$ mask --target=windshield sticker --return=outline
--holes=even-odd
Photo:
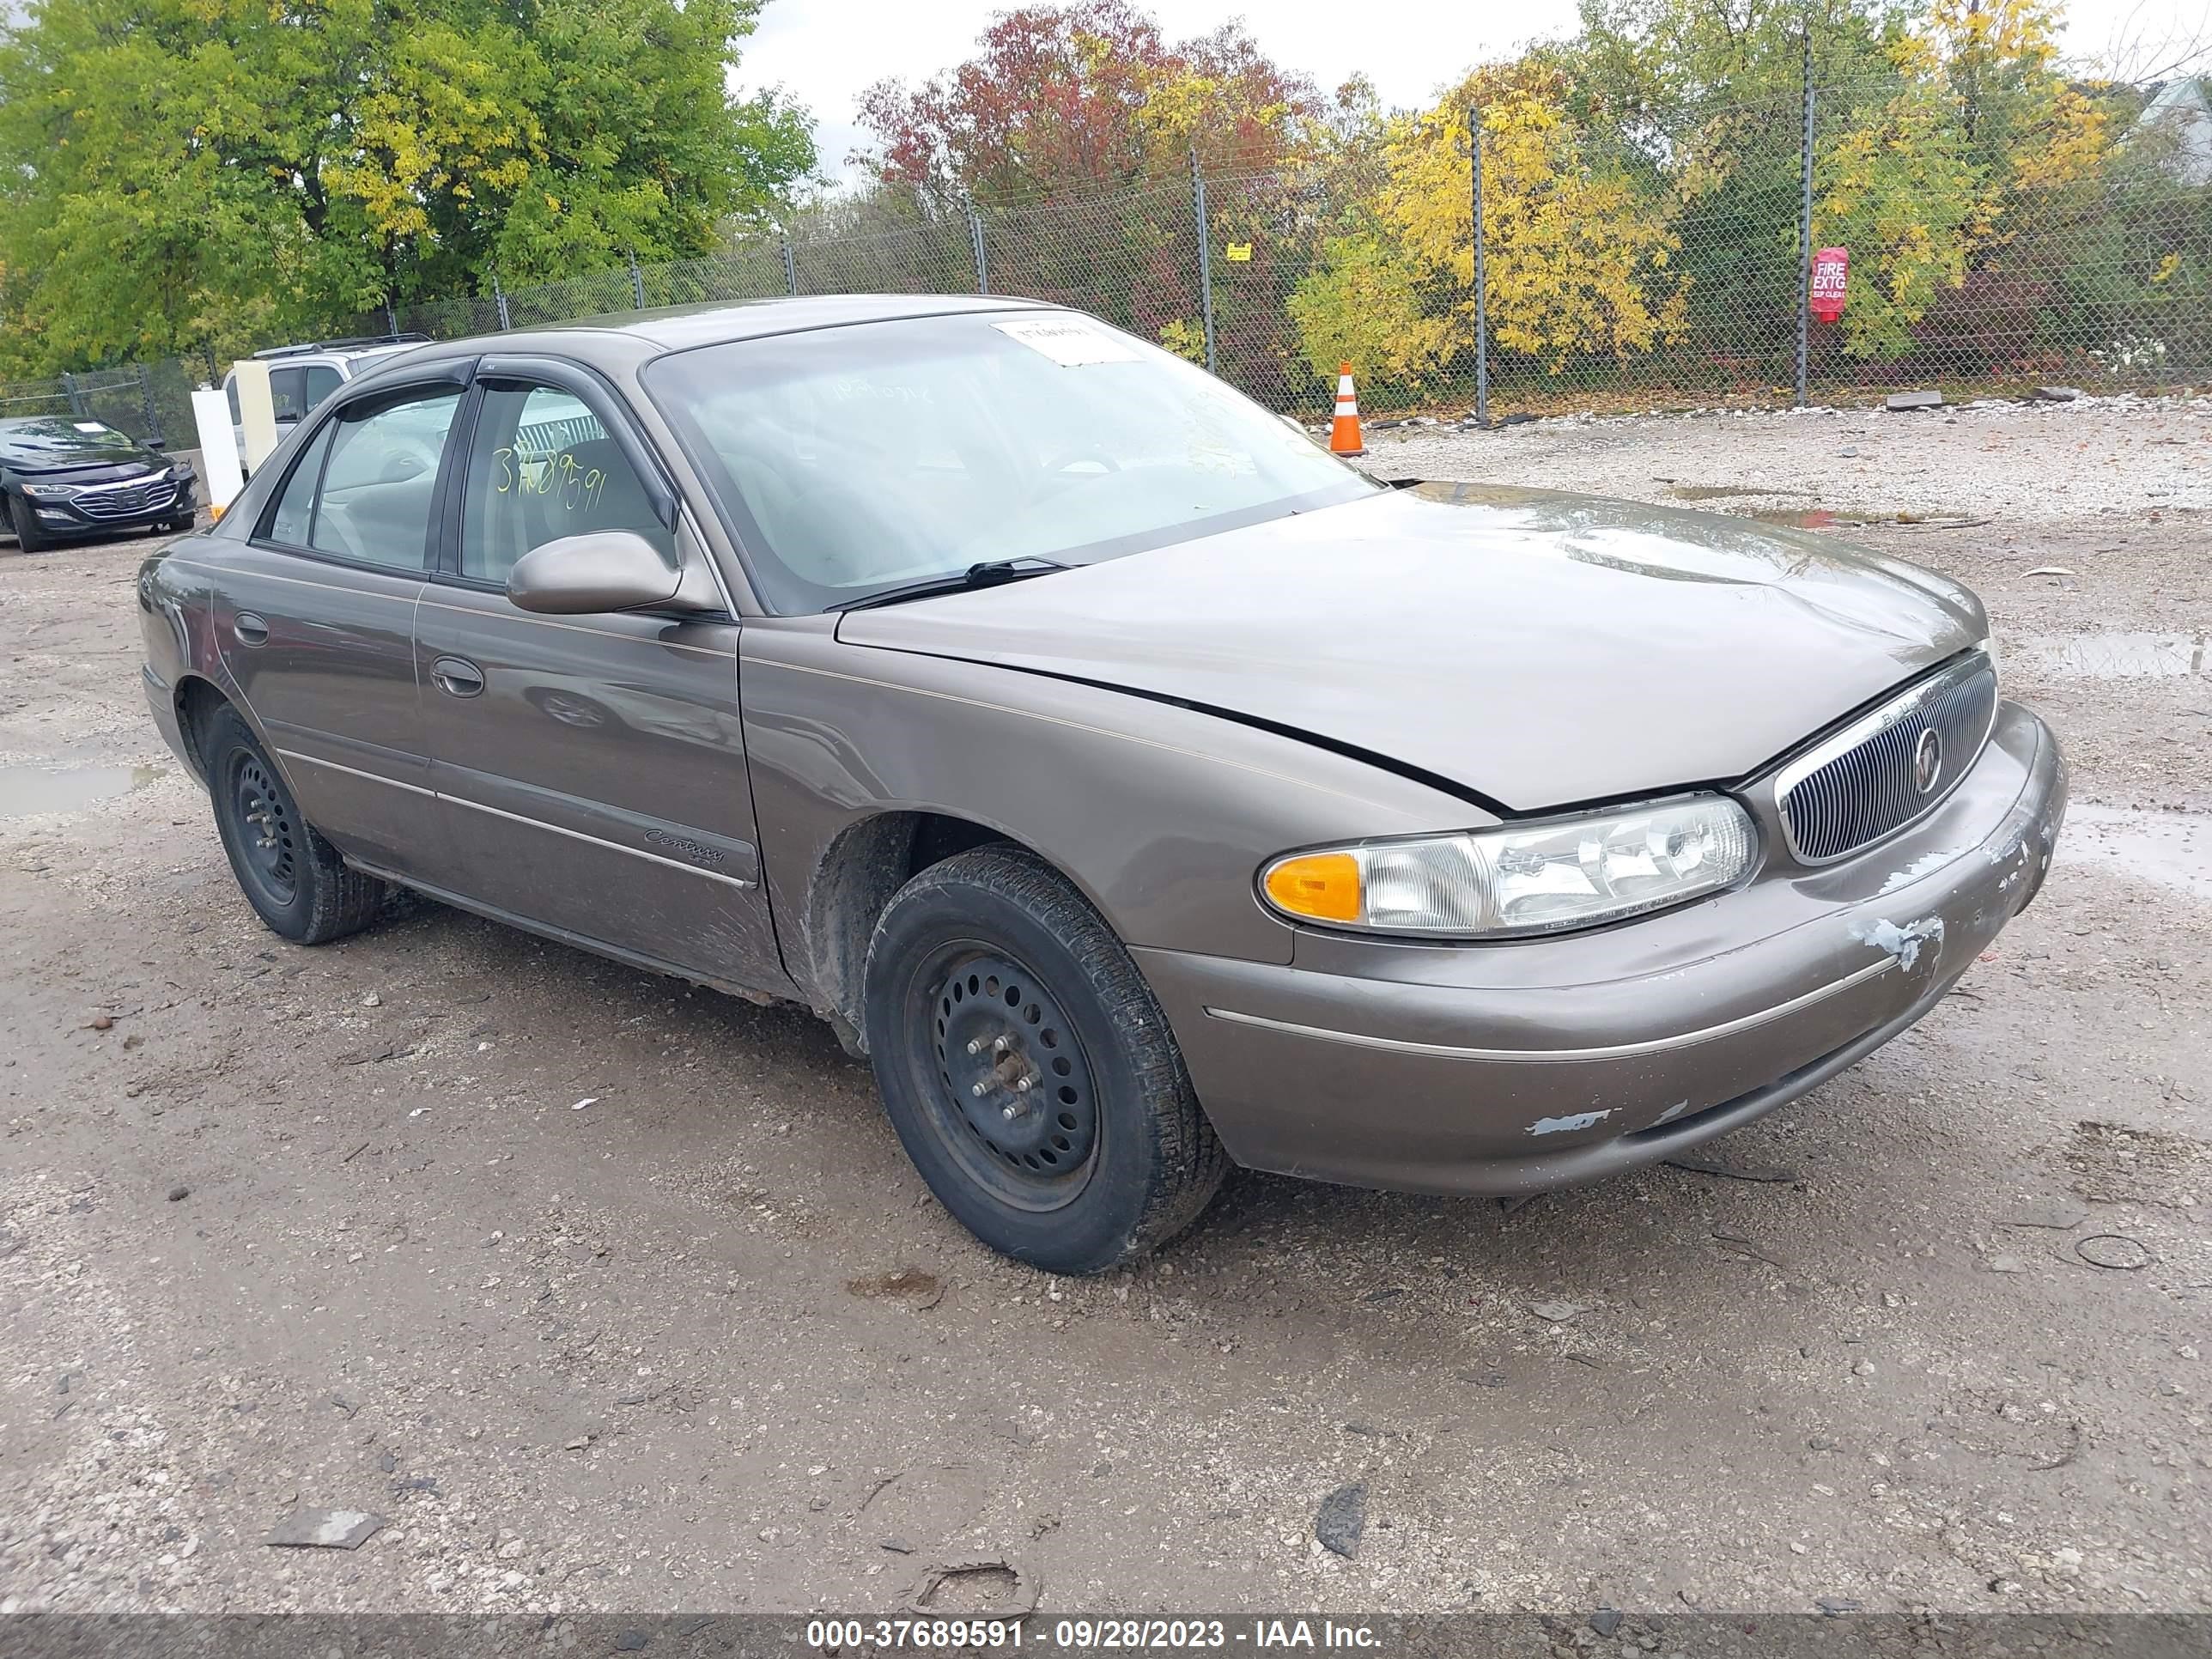
[[[103,433],[106,429],[103,424],[96,422],[78,422],[74,423],[75,429],[82,433],[96,434]]]
[[[997,331],[1042,354],[1064,368],[1109,362],[1138,361],[1139,355],[1132,343],[1082,319],[1055,318],[1001,321],[992,325]]]

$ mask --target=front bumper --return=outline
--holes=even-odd
[[[40,529],[52,534],[76,536],[123,530],[193,518],[197,510],[194,475],[185,471],[176,478],[155,483],[131,482],[120,487],[93,486],[69,496],[29,500]]]
[[[1771,867],[1750,885],[1682,910],[1581,935],[1473,948],[1365,942],[1304,932],[1289,967],[1149,950],[1135,953],[1176,1035],[1199,1096],[1231,1155],[1247,1166],[1351,1184],[1440,1194],[1519,1193],[1577,1183],[1674,1156],[1802,1095],[1922,1018],[2041,887],[2065,810],[2065,768],[2050,730],[2027,709],[2005,703],[1977,764],[1939,807],[1902,835],[1833,866]]]

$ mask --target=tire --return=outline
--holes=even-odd
[[[359,931],[376,918],[386,893],[386,884],[346,866],[336,849],[305,820],[283,778],[240,717],[227,706],[213,714],[199,739],[219,834],[237,882],[252,908],[270,930],[295,943],[318,945]]]
[[[1148,1252],[1190,1225],[1211,1200],[1229,1168],[1226,1155],[1202,1113],[1178,1049],[1156,1000],[1114,933],[1079,893],[1041,860],[1013,847],[990,844],[932,866],[904,885],[886,907],[870,940],[863,1011],[872,1066],[890,1116],[908,1156],[945,1209],[994,1250],[1051,1273],[1097,1273]]]
[[[37,524],[34,513],[27,498],[17,495],[8,498],[8,507],[12,527],[21,550],[26,553],[37,553],[49,550],[57,544],[57,539],[46,532]]]

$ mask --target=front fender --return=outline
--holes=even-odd
[[[837,642],[822,617],[748,623],[742,672],[744,720],[767,883],[787,945],[830,847],[854,825],[883,811],[923,811],[970,821],[1030,847],[1072,879],[1128,945],[1280,963],[1290,961],[1294,933],[1259,903],[1255,884],[1259,865],[1288,848],[1341,839],[1478,825],[1495,821],[1465,800],[1352,758],[1230,720],[1105,689],[1010,669]]]

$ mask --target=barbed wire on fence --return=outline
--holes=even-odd
[[[1368,411],[1452,416],[1847,399],[1911,384],[1999,389],[2057,379],[2106,390],[2212,381],[2212,177],[2197,137],[2149,121],[2147,88],[2079,95],[2033,166],[1979,155],[1959,88],[1895,76],[1601,120],[1499,108],[1422,118],[1321,155],[1269,153],[1116,185],[1097,181],[975,204],[942,191],[848,193],[696,259],[641,264],[479,295],[388,307],[337,323],[333,334],[464,337],[654,307],[833,293],[991,292],[1075,306],[1201,363],[1271,408],[1311,420],[1327,413],[1339,361],[1352,362]],[[189,440],[189,388],[221,374],[211,354],[0,387],[0,416],[72,415],[171,443]],[[1831,241],[1850,252],[1850,295],[1840,323],[1805,323],[1808,252]],[[1483,282],[1477,304],[1475,206],[1480,193]]]

